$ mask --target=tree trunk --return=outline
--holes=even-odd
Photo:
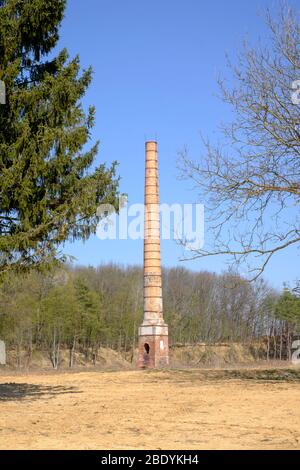
[[[74,336],[73,339],[72,345],[70,349],[70,356],[69,363],[69,367],[72,368],[74,364],[74,357],[76,345],[76,336]]]
[[[273,357],[276,361],[277,357],[277,329],[276,331],[274,324],[273,327],[273,335],[272,333],[273,339],[273,345],[274,349],[273,353]]]
[[[27,366],[28,368],[30,365],[32,360],[33,346],[32,330],[31,328],[29,335],[28,353]]]
[[[270,359],[270,331],[267,336],[267,361],[271,360]]]
[[[52,366],[56,371],[58,368],[59,364],[60,344],[60,338],[57,332],[56,328],[54,328],[53,331],[53,337],[51,350],[50,354],[50,358],[52,365]]]
[[[281,362],[282,359],[283,343],[283,325],[281,321],[280,337],[280,343],[279,358]]]
[[[288,360],[291,361],[292,354],[291,347],[291,336],[290,327],[288,324],[287,339],[287,344],[288,356]]]
[[[132,349],[131,358],[131,363],[133,363],[134,358],[135,354],[136,340],[135,342],[136,332],[136,322],[134,322],[133,337]]]

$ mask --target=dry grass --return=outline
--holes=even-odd
[[[240,370],[193,370],[100,372],[5,375],[0,376],[0,449],[227,449],[300,449],[300,410],[299,403],[300,369],[244,369]]]

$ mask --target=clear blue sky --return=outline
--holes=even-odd
[[[178,181],[176,162],[179,151],[186,145],[192,158],[197,158],[200,153],[201,145],[199,131],[212,135],[220,122],[228,117],[228,109],[216,96],[216,75],[225,70],[225,52],[234,55],[246,34],[251,41],[266,37],[265,25],[259,14],[268,6],[274,8],[277,2],[266,0],[69,0],[66,16],[62,26],[59,48],[66,47],[72,56],[79,53],[83,68],[92,65],[94,72],[94,79],[84,102],[96,105],[97,117],[93,138],[102,141],[97,162],[118,160],[122,191],[128,194],[130,203],[143,202],[144,160],[144,140],[155,138],[159,140],[161,202],[194,202],[196,197],[186,182]],[[85,243],[66,244],[64,251],[75,256],[78,263],[96,265],[109,262],[128,264],[142,264],[142,241],[101,241],[94,237]],[[298,276],[299,253],[294,249],[276,257],[264,275],[274,286],[280,287],[284,281],[293,282]],[[222,257],[186,263],[182,264],[194,270],[209,270],[219,272],[227,268]],[[164,241],[162,245],[162,261],[165,266],[178,265],[181,251],[173,241]],[[296,0],[290,4],[298,5]]]

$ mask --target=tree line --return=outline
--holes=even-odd
[[[138,329],[143,317],[143,272],[140,266],[124,267],[110,264],[98,267],[65,267],[43,272],[32,271],[26,274],[10,274],[0,286],[0,336],[6,341],[8,349],[15,349],[19,367],[25,352],[26,363],[30,363],[34,351],[46,351],[54,369],[59,367],[61,350],[69,349],[69,367],[73,366],[76,352],[82,352],[88,361],[97,362],[99,347],[108,347],[125,354],[127,358],[133,360],[137,341]],[[169,327],[171,344],[195,344],[201,342],[212,344],[223,342],[248,342],[261,340],[266,342],[267,358],[289,359],[292,339],[300,324],[300,298],[286,289],[281,296],[262,279],[254,283],[248,283],[237,275],[229,272],[218,274],[207,272],[196,273],[180,267],[163,270],[163,287],[164,315]]]

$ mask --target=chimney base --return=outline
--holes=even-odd
[[[168,334],[168,327],[165,323],[164,325],[142,325],[139,329],[139,337],[138,350],[137,367],[141,369],[146,369],[163,368],[169,366],[169,357]]]

